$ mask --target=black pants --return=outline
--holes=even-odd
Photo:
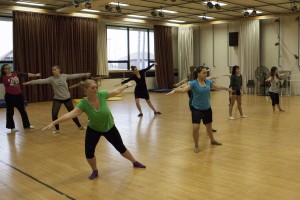
[[[30,124],[27,113],[25,109],[24,100],[22,94],[14,95],[6,93],[5,95],[6,109],[7,109],[6,116],[6,128],[11,129],[15,128],[15,124],[13,119],[14,113],[14,107],[16,107],[20,113],[22,118],[23,126],[25,128],[29,128],[30,126]]]
[[[69,112],[73,110],[74,108],[73,104],[71,99],[61,100],[54,99],[52,109],[52,119],[54,122],[57,118],[58,120],[58,114],[61,107],[61,103],[62,105],[63,103],[68,111]],[[81,127],[81,125],[78,119],[79,118],[73,118],[73,120],[78,127]],[[59,130],[59,125],[57,125],[59,124],[55,125],[56,130]]]
[[[279,94],[278,93],[274,93],[269,91],[269,94],[272,101],[272,106],[276,106],[274,105],[279,104]]]
[[[119,132],[115,126],[114,126],[107,132],[99,132],[94,130],[89,127],[87,127],[85,141],[85,154],[87,159],[91,159],[94,158],[95,149],[97,144],[102,136],[104,136],[115,148],[121,154],[125,153],[127,149],[126,148],[123,143],[122,139],[119,133]]]

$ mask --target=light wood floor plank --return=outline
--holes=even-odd
[[[78,130],[75,124],[71,121],[61,124],[61,133],[56,135],[49,131],[41,132],[41,128],[51,122],[51,102],[32,103],[27,108],[31,123],[36,129],[23,131],[18,111],[15,112],[16,125],[21,131],[12,135],[5,127],[5,109],[0,109],[0,168],[1,172],[0,185],[0,199],[69,199],[64,196],[35,181],[9,166],[10,165],[24,172],[75,199],[107,199],[122,200],[153,199],[228,200],[249,200],[300,199],[300,150],[299,128],[300,96],[280,97],[281,105],[286,111],[273,113],[269,97],[250,95],[243,95],[243,105],[244,113],[250,117],[243,119],[239,118],[237,108],[233,109],[236,120],[228,120],[228,92],[211,92],[211,100],[213,112],[213,127],[218,130],[215,136],[218,141],[223,142],[222,146],[211,146],[203,124],[200,129],[200,152],[196,154],[193,150],[192,129],[190,112],[188,108],[188,98],[186,94],[176,94],[169,96],[158,93],[150,93],[152,102],[163,114],[156,117],[147,105],[145,101],[141,101],[144,114],[142,118],[137,117],[138,113],[134,103],[133,94],[126,94],[121,101],[111,101],[109,104],[117,126],[127,147],[138,160],[147,165],[147,169],[134,169],[129,161],[123,159],[103,137],[97,147],[96,153],[99,172],[99,177],[93,181],[86,179],[91,171],[85,159],[84,152],[84,142],[85,132]],[[80,116],[80,120],[85,127],[87,123],[86,116]],[[66,109],[62,108],[60,114],[65,113]]]

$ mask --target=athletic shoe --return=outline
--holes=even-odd
[[[163,114],[161,113],[158,111],[153,113],[156,115],[158,115]]]
[[[86,127],[81,127],[83,126],[77,128],[80,130],[86,130]]]
[[[36,127],[32,126],[28,126],[30,127],[26,127],[25,129],[34,129]]]
[[[230,115],[229,120],[235,120],[235,118],[231,116]]]
[[[59,134],[60,131],[59,130],[55,130],[51,133],[55,134]]]
[[[19,131],[18,129],[13,128],[12,130],[11,128],[11,133],[15,133]]]
[[[138,116],[138,117],[142,117],[143,115],[141,112]]]
[[[241,118],[247,118],[249,116],[243,115],[242,114]]]
[[[217,130],[213,129],[212,130],[213,132],[217,132]]]

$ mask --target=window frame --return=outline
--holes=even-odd
[[[111,63],[126,63],[127,65],[127,70],[117,69],[118,70],[113,70],[108,68],[109,72],[118,72],[131,71],[130,68],[130,29],[143,29],[147,30],[147,44],[148,42],[147,49],[147,53],[148,59],[147,57],[148,66],[149,66],[155,62],[155,60],[151,60],[150,57],[150,32],[155,30],[152,28],[138,27],[126,26],[108,25],[106,25],[106,34],[109,27],[112,27],[125,28],[127,32],[127,58],[129,59],[125,60],[120,60],[116,61],[112,60],[108,60],[108,64]],[[106,36],[106,41],[107,39],[107,34]]]

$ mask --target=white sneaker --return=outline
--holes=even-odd
[[[235,119],[232,115],[231,117],[230,115],[229,120],[235,120]]]
[[[55,134],[59,134],[60,131],[59,130],[55,130],[51,133]]]
[[[25,129],[34,129],[36,127],[32,126],[30,126]]]
[[[86,127],[81,127],[83,126],[77,128],[80,130],[86,130]]]
[[[243,115],[242,114],[241,118],[247,118],[249,116]]]
[[[11,133],[15,133],[19,131],[18,129],[13,128],[12,130],[11,128]]]

